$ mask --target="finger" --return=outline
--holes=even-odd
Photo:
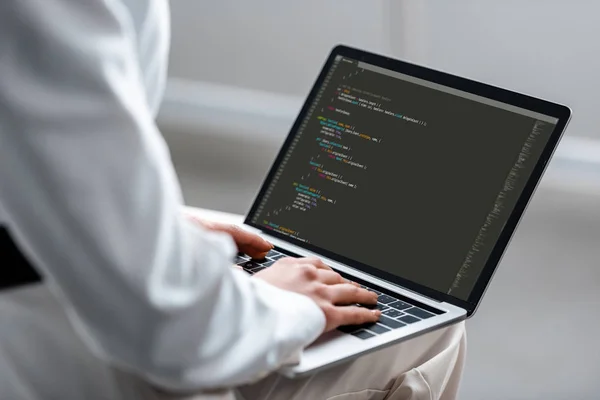
[[[264,259],[269,251],[274,247],[272,244],[257,235],[240,229],[241,234],[236,237],[234,235],[234,240],[238,246],[238,249],[242,252],[248,255],[254,259]]]
[[[315,257],[308,257],[301,260],[304,262],[309,263],[313,265],[319,269],[328,270],[333,270],[319,258]]]
[[[231,235],[238,248],[238,250],[256,259],[263,259],[266,255],[274,246],[270,243],[256,234],[243,230],[239,226],[231,224],[225,224],[213,223],[210,229],[225,232]]]
[[[291,264],[298,264],[301,259],[292,257],[282,257],[277,260],[276,263]]]
[[[218,225],[218,223],[211,221],[202,219],[196,216],[189,213],[184,213],[189,220],[196,224],[201,226],[206,229],[213,230],[214,230],[213,227],[214,225]]]
[[[265,259],[266,255],[268,254],[268,250],[266,251],[262,250],[258,250],[255,246],[251,245],[238,245],[238,250],[245,254],[246,254],[255,260],[261,260]]]
[[[317,272],[318,274],[318,280],[323,283],[329,285],[340,284],[345,283],[345,279],[339,274],[336,272],[332,270],[319,269]]]
[[[336,285],[330,286],[331,299],[334,304],[377,304],[377,294],[368,290],[348,284],[340,284]]]
[[[372,310],[360,307],[354,306],[344,306],[340,307],[336,307],[335,310],[336,315],[335,318],[336,322],[340,325],[360,325],[362,324],[376,322],[379,318],[381,314],[381,310]]]

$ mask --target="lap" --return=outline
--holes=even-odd
[[[248,400],[259,399],[263,400],[318,399],[353,400],[389,398],[396,399],[451,399],[455,398],[464,362],[466,339],[464,323],[459,323],[450,327],[435,331],[369,354],[341,366],[337,366],[306,378],[293,380],[274,374],[254,384],[239,389],[239,395]]]

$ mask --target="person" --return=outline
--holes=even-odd
[[[194,220],[182,212],[182,198],[169,153],[154,121],[165,82],[169,41],[169,17],[167,0],[4,0],[0,5],[0,221],[6,227],[22,251],[44,278],[44,284],[6,291],[0,295],[0,399],[112,399],[207,398],[235,387],[234,395],[246,399],[455,399],[464,363],[466,338],[463,324],[457,324],[300,380],[289,380],[275,373],[278,368],[297,359],[302,350],[324,332],[342,325],[376,321],[380,312],[347,305],[374,302],[377,296],[344,280],[319,259],[284,259],[253,277],[231,267],[231,260],[238,249],[258,258],[272,247],[270,243],[238,228],[213,222]]]

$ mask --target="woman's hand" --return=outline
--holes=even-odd
[[[262,259],[274,246],[270,243],[256,234],[244,230],[240,227],[234,224],[228,224],[203,220],[197,217],[188,214],[188,217],[193,221],[210,230],[222,232],[229,234],[233,239],[237,246],[239,251],[255,259]]]
[[[380,310],[359,307],[355,304],[377,305],[377,294],[362,288],[358,285],[350,283],[317,258],[282,258],[270,267],[263,270],[254,275],[254,279],[261,279],[282,289],[298,293],[311,298],[324,313],[326,321],[325,332],[343,325],[357,325],[376,322],[381,314]]]

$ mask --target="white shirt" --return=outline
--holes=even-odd
[[[1,0],[0,5],[0,214],[0,223],[8,225],[18,243],[42,273],[56,296],[61,300],[90,346],[110,363],[135,371],[146,379],[167,389],[184,390],[234,386],[260,378],[293,358],[322,332],[325,321],[321,310],[307,297],[281,290],[229,267],[236,249],[228,236],[203,230],[181,215],[182,196],[168,150],[153,121],[165,80],[168,46],[168,6],[166,0]]]

